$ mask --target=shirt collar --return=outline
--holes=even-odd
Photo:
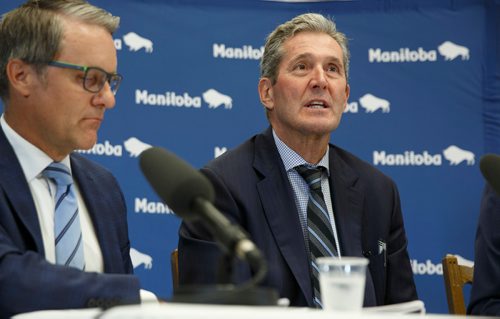
[[[8,141],[11,145],[19,161],[27,181],[30,182],[38,176],[53,160],[48,155],[25,139],[12,129],[5,120],[3,113],[0,119],[0,125],[2,130],[3,130]],[[71,168],[69,156],[67,156],[60,162],[67,166],[71,173]]]
[[[293,150],[289,147],[282,141],[279,138],[273,129],[272,131],[274,140],[283,163],[287,172],[294,169],[297,166],[301,165],[305,165],[311,167],[324,167],[326,170],[328,177],[329,175],[329,146],[324,155],[320,161],[315,165],[308,162]]]

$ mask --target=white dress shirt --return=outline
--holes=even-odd
[[[43,171],[53,160],[42,151],[22,137],[9,126],[2,115],[0,119],[0,124],[20,163],[31,192],[37,212],[45,253],[46,260],[55,264],[54,214],[55,202],[55,198],[50,194],[55,194],[56,185],[50,180],[42,176]],[[78,187],[78,184],[74,180],[76,196],[78,202],[80,223],[82,231],[82,235],[85,263],[85,271],[90,272],[102,272],[104,271],[102,254],[91,219]],[[71,168],[69,156],[68,156],[60,162],[68,167],[71,173]]]

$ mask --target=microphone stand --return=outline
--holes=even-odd
[[[217,281],[219,284],[226,285],[230,285],[232,282],[232,277],[234,265],[233,265],[235,261],[234,258],[234,254],[225,253],[224,255],[219,258],[219,264],[217,268]]]
[[[262,257],[258,254],[255,258],[247,258],[252,270],[255,274],[248,280],[240,285],[235,287],[235,289],[240,290],[245,290],[257,286],[264,278],[267,272],[267,264]],[[236,261],[235,254],[226,253],[221,257],[217,276],[219,284],[226,285],[231,285],[233,277],[233,272],[234,264]]]
[[[267,271],[267,267],[262,267],[262,269],[258,269],[256,274],[247,281],[239,285],[224,283],[216,285],[193,285],[179,286],[174,292],[171,302],[205,304],[234,305],[276,306],[279,298],[278,293],[274,289],[266,287],[259,287],[255,285],[263,279]],[[226,254],[221,258],[225,260],[220,266],[220,271],[229,270],[222,278],[224,280],[232,277],[232,265],[235,260],[234,255]]]
[[[231,238],[224,236],[225,232],[220,231],[220,225],[224,225],[225,231],[236,233],[240,231],[235,225],[227,223],[219,223],[209,224],[208,227],[210,231],[214,236],[218,244],[225,253],[221,258],[218,270],[218,285],[193,285],[179,286],[174,292],[171,302],[236,305],[259,305],[276,306],[279,296],[275,289],[257,286],[264,278],[267,273],[267,263],[259,251],[249,239],[244,238],[235,243],[233,239],[239,236],[231,236]],[[244,283],[237,285],[232,284],[234,264],[236,260],[236,257],[249,263],[251,271],[254,275]],[[213,206],[205,201],[200,201],[199,205],[208,205],[208,212]]]

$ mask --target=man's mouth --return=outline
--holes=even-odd
[[[328,107],[328,105],[323,101],[316,100],[312,101],[307,104],[306,103],[306,107],[316,109],[323,109]]]

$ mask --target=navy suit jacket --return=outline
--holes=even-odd
[[[487,184],[484,190],[481,205],[476,235],[475,246],[475,256],[474,275],[468,312],[469,314],[478,315],[500,316],[500,231],[499,227],[500,223],[500,196],[495,193],[491,186]]]
[[[102,251],[105,274],[85,272],[72,268],[52,264],[46,261],[40,227],[34,202],[28,185],[19,162],[2,129],[0,129],[0,318],[7,318],[18,313],[46,309],[78,308],[106,306],[139,302],[139,280],[131,274],[133,270],[129,254],[129,241],[124,198],[116,181],[110,173],[101,167],[77,154],[71,155],[72,172],[88,209]]]
[[[293,192],[269,127],[264,133],[255,136],[235,149],[227,152],[208,164],[202,171],[214,185],[216,192],[216,206],[234,222],[242,226],[267,258],[269,271],[261,285],[275,288],[282,297],[289,298],[292,306],[313,306],[309,258],[307,254]],[[368,164],[336,146],[330,145],[330,185],[342,256],[367,256],[370,260],[366,286],[364,305],[371,306],[403,302],[418,299],[407,250],[407,244],[397,188],[391,180]],[[182,223],[179,233],[179,266],[180,284],[207,284],[215,282],[217,265],[221,253],[201,224],[194,223],[190,224]],[[241,265],[234,270],[235,282],[243,282],[251,277],[250,269]],[[387,250],[379,253],[379,240],[386,243]]]

